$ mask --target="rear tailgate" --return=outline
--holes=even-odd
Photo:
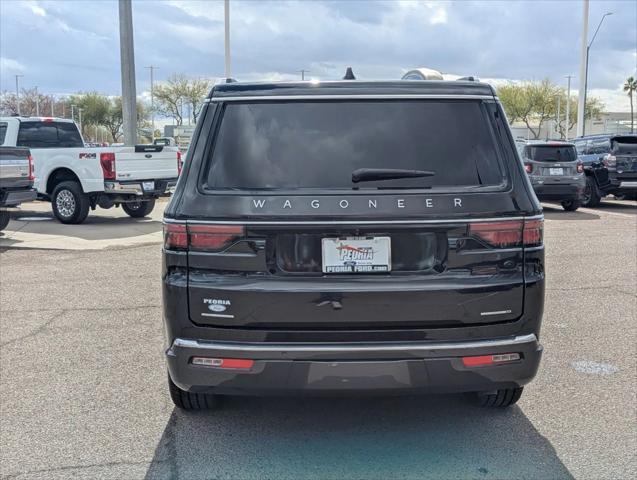
[[[612,155],[614,155],[616,160],[616,169],[618,176],[621,180],[633,180],[637,181],[637,136],[626,136],[622,137],[615,137],[612,142]]]
[[[11,188],[29,186],[33,182],[29,178],[30,171],[29,152],[29,148],[13,147],[8,147],[0,146],[0,186],[3,188]]]
[[[117,180],[143,180],[166,179],[177,178],[179,174],[179,169],[180,155],[177,148],[152,145],[138,145],[134,147],[123,147],[115,149],[115,165]]]

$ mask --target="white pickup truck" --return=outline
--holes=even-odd
[[[43,117],[0,117],[0,128],[5,128],[4,146],[29,147],[33,158],[35,180],[34,185],[40,197],[51,201],[54,215],[61,223],[74,224],[82,223],[88,215],[90,209],[122,206],[123,210],[131,217],[144,217],[153,210],[156,198],[169,192],[176,184],[181,168],[181,154],[176,147],[167,147],[159,145],[139,145],[128,147],[110,147],[96,148],[86,147],[76,124],[70,119]]]

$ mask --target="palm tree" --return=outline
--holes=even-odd
[[[633,76],[627,78],[626,82],[623,86],[623,91],[627,93],[630,99],[631,117],[631,133],[634,133],[634,121],[633,98],[633,94],[637,89],[637,81]]]

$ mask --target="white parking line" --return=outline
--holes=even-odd
[[[630,218],[637,218],[635,215],[616,212],[612,212],[600,209],[593,209],[581,207],[577,210],[581,212],[588,213],[602,215],[602,214],[621,217]],[[562,205],[546,202],[541,202],[551,208],[562,209]]]

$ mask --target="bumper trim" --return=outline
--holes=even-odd
[[[316,345],[306,344],[252,344],[221,342],[201,342],[196,340],[176,338],[166,354],[170,355],[176,347],[229,352],[253,353],[269,353],[292,352],[316,354],[340,352],[347,353],[359,352],[370,353],[397,352],[437,352],[449,350],[466,350],[497,347],[512,346],[538,342],[535,333],[506,339],[488,340],[479,340],[468,342],[420,343],[405,343],[376,345],[372,344],[320,344]]]
[[[637,188],[637,181],[621,181],[619,187],[622,188]]]

